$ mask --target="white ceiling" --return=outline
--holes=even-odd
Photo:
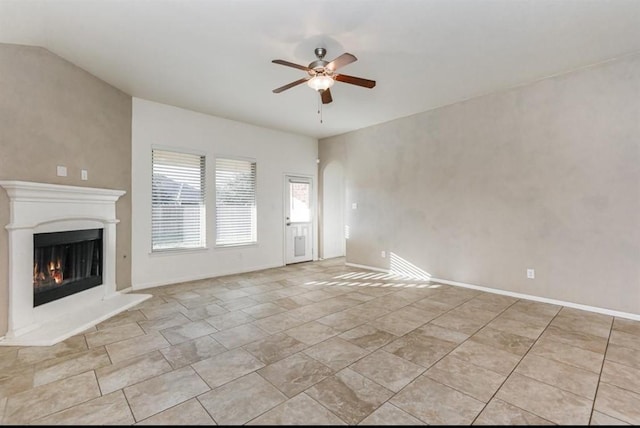
[[[535,80],[640,50],[640,0],[208,0],[127,0],[0,0],[0,42],[43,46],[133,96],[263,126],[321,138],[339,134]],[[337,82],[332,89],[334,102],[323,107],[324,124],[319,122],[317,93],[303,84],[276,95],[271,90],[305,76],[304,71],[270,63],[273,58],[306,65],[314,59],[314,47],[326,47],[328,61],[347,51],[359,59],[339,71],[378,81],[374,90]]]

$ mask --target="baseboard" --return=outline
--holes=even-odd
[[[216,278],[224,276],[246,273],[254,272],[267,269],[281,267],[284,265],[278,264],[272,264],[268,265],[253,267],[248,270],[235,270],[218,273],[214,273],[176,278],[166,281],[159,281],[132,285],[132,290],[140,290],[162,286],[206,279]]]
[[[635,314],[597,307],[559,300],[515,292],[471,284],[432,277],[429,281],[465,288],[522,299],[563,306],[611,316],[640,321],[640,314]],[[364,265],[352,263],[344,263],[347,266],[371,270],[380,272],[391,273],[389,269],[385,269]]]
[[[370,270],[386,273],[390,273],[389,269],[386,269],[380,268],[364,265],[352,263],[345,263],[346,266]]]
[[[133,289],[130,285],[130,287],[120,290],[115,290],[119,293],[121,293],[125,294],[129,293],[133,291]]]

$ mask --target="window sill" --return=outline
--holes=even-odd
[[[241,248],[254,247],[258,247],[258,242],[251,242],[253,243],[239,244],[233,244],[219,245],[215,245],[214,249],[219,250],[234,249]]]
[[[211,248],[204,246],[206,247],[190,248],[171,248],[159,250],[153,250],[147,254],[151,256],[166,256],[177,255],[185,253],[191,253],[206,252]]]

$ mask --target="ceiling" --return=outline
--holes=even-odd
[[[640,50],[640,0],[227,0],[127,0],[0,0],[0,42],[42,46],[133,96],[266,127],[322,138],[399,118],[624,55]],[[323,123],[319,122],[317,93],[303,84],[276,95],[271,90],[305,76],[304,71],[271,63],[274,58],[305,65],[314,60],[314,47],[326,47],[328,61],[347,51],[359,59],[339,71],[378,81],[373,90],[338,82],[332,87],[333,103],[323,107]]]

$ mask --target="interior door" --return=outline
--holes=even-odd
[[[308,261],[312,260],[313,217],[312,200],[312,179],[303,177],[285,176],[285,199],[286,203],[285,216],[285,263],[288,264]]]

